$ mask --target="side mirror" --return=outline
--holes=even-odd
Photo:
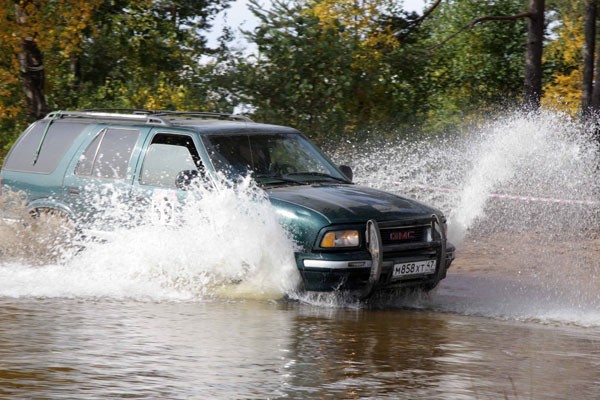
[[[178,189],[184,190],[188,190],[191,185],[195,181],[199,178],[199,172],[196,170],[183,170],[178,173],[175,180],[175,184]]]
[[[340,166],[339,167],[340,171],[351,181],[353,180],[353,173],[351,167],[350,167],[346,165],[342,165]]]

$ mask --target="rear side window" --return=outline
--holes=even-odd
[[[48,121],[41,121],[31,126],[20,138],[13,147],[5,163],[4,168],[9,170],[47,174],[53,172],[75,140],[87,125],[84,124],[55,121],[48,128]]]
[[[138,139],[139,131],[130,129],[109,128],[101,131],[94,139],[82,155],[75,170],[76,175],[90,176],[98,178],[117,179],[124,179],[126,175],[133,149]]]

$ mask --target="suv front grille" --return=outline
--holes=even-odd
[[[417,226],[398,226],[386,228],[381,228],[380,231],[383,246],[389,246],[412,243],[417,243],[427,241],[427,233],[431,225],[419,225]]]

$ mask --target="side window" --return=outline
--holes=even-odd
[[[99,133],[82,155],[75,170],[75,174],[91,176],[99,178],[118,179],[124,179],[126,175],[133,149],[138,139],[139,134],[138,130],[114,128],[107,128]]]
[[[98,146],[104,134],[104,130],[96,136],[92,142],[87,148],[80,158],[75,171],[76,175],[92,175],[93,164],[98,148]]]
[[[22,135],[13,147],[6,160],[4,168],[11,170],[48,174],[54,171],[73,143],[86,126],[86,124],[55,121],[48,126],[49,121],[41,121],[31,126]]]
[[[186,135],[166,134],[157,134],[153,139],[146,152],[142,166],[140,178],[140,184],[172,188],[176,187],[176,177],[182,171],[192,170],[202,172],[203,170],[199,156],[191,137]]]

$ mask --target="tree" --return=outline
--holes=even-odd
[[[211,107],[212,95],[209,68],[199,62],[202,56],[215,52],[207,48],[204,36],[214,15],[228,5],[226,0],[0,0],[0,131],[0,158],[27,122],[42,117],[48,109],[116,107],[180,108],[195,109]]]
[[[237,79],[229,79],[238,85],[231,93],[244,94],[240,100],[253,105],[255,117],[296,126],[317,138],[339,136],[362,131],[361,136],[374,127],[389,125],[382,132],[397,132],[403,129],[418,130],[422,126],[431,131],[439,131],[484,112],[490,112],[500,105],[522,100],[524,72],[523,43],[526,31],[523,20],[517,19],[511,24],[485,24],[472,35],[462,35],[433,52],[428,50],[481,14],[508,15],[518,14],[523,0],[502,0],[481,5],[466,0],[436,1],[423,16],[408,14],[394,7],[395,2],[368,0],[360,2],[323,0],[312,2],[276,2],[269,11],[257,5],[252,8],[262,23],[247,36],[258,48],[257,57],[246,57],[235,66]]]
[[[211,25],[211,19],[231,0],[181,0],[177,1],[157,0],[120,0],[103,3],[94,16],[94,33],[85,44],[82,55],[78,61],[79,71],[73,78],[76,82],[77,91],[71,90],[71,86],[64,82],[60,89],[61,98],[56,101],[78,107],[170,108],[199,109],[206,100],[208,90],[202,86],[205,65],[201,62],[202,57],[213,52],[207,45],[204,35]]]
[[[391,33],[385,13],[390,8],[378,7],[382,4],[393,6],[392,2],[365,1],[359,4],[369,8],[369,14],[352,2],[291,2],[275,1],[269,10],[264,10],[257,2],[252,2],[251,9],[262,23],[254,32],[247,32],[247,37],[258,46],[257,56],[240,60],[237,66],[238,85],[235,92],[244,94],[242,101],[252,104],[255,108],[254,116],[271,121],[293,125],[318,138],[340,135],[368,125],[378,120],[386,119],[393,111],[395,98],[393,79],[397,78],[397,72],[392,70],[386,58],[398,43]]]
[[[455,0],[451,2],[442,2],[434,13],[422,23],[423,27],[429,29],[431,37],[418,45],[432,49],[428,64],[424,65],[426,78],[425,83],[429,88],[426,126],[426,130],[438,131],[476,121],[499,108],[521,103],[523,98],[524,64],[524,37],[526,33],[525,21],[520,18],[501,20],[497,22],[483,18],[498,18],[504,16],[520,15],[522,8],[522,0],[505,0],[483,3],[466,0]]]
[[[583,49],[583,71],[582,94],[582,113],[585,115],[589,115],[593,110],[592,96],[594,87],[593,83],[594,71],[595,37],[596,39],[596,21],[597,5],[596,0],[585,0],[585,14],[584,21],[585,33],[585,45]]]
[[[544,37],[544,22],[545,0],[529,0],[528,13],[527,17],[528,21],[527,38],[525,61],[524,100],[525,105],[535,109],[539,108],[542,94],[542,61]]]
[[[525,57],[524,80],[523,103],[525,107],[535,109],[539,108],[542,91],[542,60],[544,40],[545,18],[544,19],[545,7],[545,0],[528,0],[528,11],[509,15],[502,14],[481,16],[474,19],[441,42],[444,44],[465,30],[469,30],[481,23],[493,21],[512,21],[526,19],[528,24]]]
[[[581,113],[582,94],[587,90],[581,85],[585,81],[582,60],[582,48],[584,48],[584,27],[582,13],[582,9],[579,4],[571,2],[554,4],[552,13],[555,17],[553,32],[546,46],[544,53],[544,69],[546,76],[542,101],[544,105],[566,112],[575,117]],[[591,86],[588,93],[591,102]]]
[[[87,1],[75,0],[58,2],[49,0],[24,0],[18,1],[0,0],[0,48],[4,54],[0,68],[3,75],[11,76],[9,81],[14,83],[18,73],[18,78],[22,83],[22,89],[25,97],[26,113],[29,120],[34,120],[44,115],[47,110],[46,98],[47,66],[45,54],[56,51],[64,57],[68,57],[79,49],[83,39],[82,32],[87,28],[90,19],[100,0]],[[6,108],[15,111],[16,104],[5,98]],[[13,69],[17,63],[19,68]]]

